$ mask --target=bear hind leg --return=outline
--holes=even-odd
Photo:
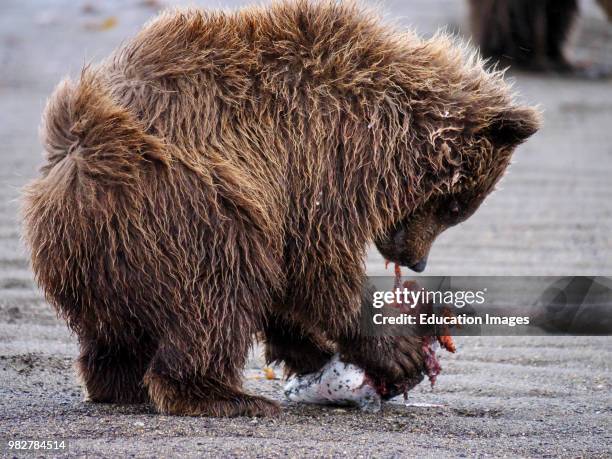
[[[201,378],[197,381],[174,380],[155,373],[146,373],[145,382],[148,388],[150,397],[160,413],[173,415],[188,416],[233,417],[240,416],[259,417],[276,415],[280,413],[280,408],[277,404],[263,397],[247,394],[238,389],[223,385],[221,382],[213,388],[214,383],[212,379]]]
[[[150,352],[145,342],[140,346],[133,346],[110,344],[98,339],[80,339],[81,352],[77,362],[78,373],[86,388],[88,401],[99,403],[139,404],[148,402],[148,395],[143,383],[143,378],[150,361]]]
[[[172,415],[226,417],[243,416],[271,416],[279,414],[280,409],[278,404],[265,398],[245,393],[241,389],[242,365],[233,365],[245,360],[248,349],[238,349],[228,343],[223,356],[215,356],[204,366],[194,358],[195,353],[186,353],[184,345],[163,344],[158,350],[144,378],[150,398],[159,412]],[[200,342],[199,346],[207,344]]]

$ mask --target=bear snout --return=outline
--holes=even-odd
[[[423,258],[420,261],[409,267],[412,270],[419,273],[424,271],[426,267],[427,263],[427,256]]]

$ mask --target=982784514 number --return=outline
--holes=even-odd
[[[55,440],[46,440],[18,439],[16,440],[7,440],[5,443],[5,452],[12,451],[29,451],[27,450],[38,451],[43,450],[65,452],[68,450],[68,441],[63,439]]]

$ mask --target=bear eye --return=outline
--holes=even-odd
[[[453,226],[457,224],[463,220],[465,211],[461,202],[456,198],[456,197],[452,196],[447,198],[440,202],[437,212],[438,217],[441,223],[447,226]]]
[[[456,199],[454,199],[450,202],[449,207],[449,213],[453,216],[459,216],[460,212],[460,208],[459,203]]]

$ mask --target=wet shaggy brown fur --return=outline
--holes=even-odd
[[[78,80],[61,82],[47,105],[42,131],[47,161],[40,176],[25,189],[24,226],[34,272],[47,297],[74,330],[80,342],[79,370],[91,401],[132,403],[150,400],[160,412],[187,415],[267,415],[279,410],[274,403],[241,391],[241,374],[254,333],[264,333],[269,360],[285,361],[289,372],[302,373],[321,367],[334,352],[391,382],[411,379],[422,370],[420,338],[362,337],[358,326],[365,272],[366,246],[376,239],[390,258],[409,265],[425,251],[447,220],[435,220],[435,231],[412,224],[449,196],[463,196],[462,216],[491,189],[508,165],[513,147],[537,130],[538,118],[533,110],[516,106],[501,74],[484,72],[481,61],[442,35],[427,41],[382,25],[371,13],[349,4],[297,1],[227,13],[192,10],[162,14],[100,65],[84,69]]]

